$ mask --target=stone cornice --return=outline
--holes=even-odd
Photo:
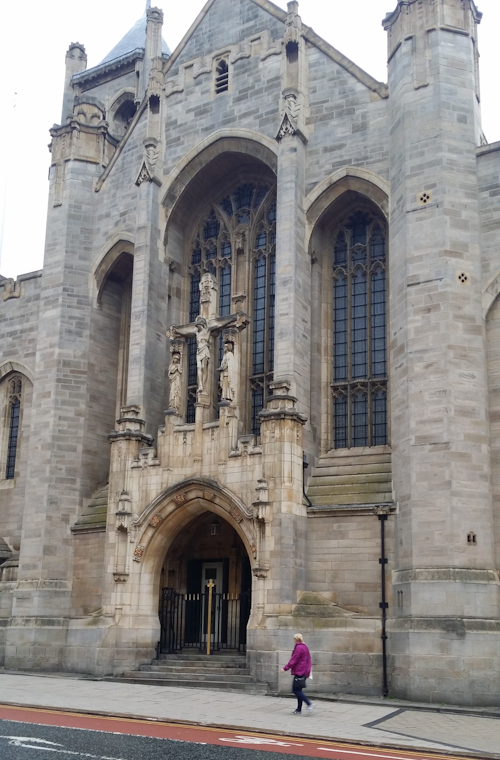
[[[71,84],[81,86],[87,84],[117,71],[133,64],[138,60],[144,59],[144,48],[138,48],[126,54],[81,72],[74,74],[71,79]]]
[[[428,568],[414,568],[403,570],[398,570],[393,573],[393,583],[397,584],[410,583],[422,583],[451,582],[481,584],[499,584],[499,574],[497,570],[493,569],[483,569],[451,567],[430,567]]]

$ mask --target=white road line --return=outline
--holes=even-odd
[[[374,757],[381,760],[423,760],[423,758],[416,758],[397,756],[382,755],[375,752],[363,752],[346,750],[342,748],[335,748],[317,747],[316,749],[329,752],[341,752],[347,754],[365,756]]]

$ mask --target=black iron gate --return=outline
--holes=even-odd
[[[160,652],[166,654],[188,648],[207,651],[208,635],[210,630],[210,651],[231,650],[246,652],[246,633],[251,604],[250,591],[234,595],[226,593],[210,593],[211,600],[210,621],[209,620],[209,593],[185,594],[178,593],[172,588],[167,587],[162,590],[159,614],[161,627]]]

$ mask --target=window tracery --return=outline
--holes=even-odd
[[[14,479],[19,433],[20,417],[22,394],[23,384],[20,376],[16,376],[9,381],[8,390],[8,434],[7,453],[5,479]]]
[[[218,314],[223,317],[233,312],[233,292],[236,286],[234,272],[237,255],[245,253],[251,257],[250,290],[249,308],[254,310],[252,317],[252,352],[250,372],[252,403],[251,415],[253,432],[259,433],[258,414],[264,406],[269,384],[272,380],[274,339],[274,289],[275,269],[276,207],[275,193],[268,184],[256,181],[243,183],[212,205],[204,215],[192,241],[190,267],[189,321],[193,322],[200,313],[199,284],[203,273],[208,270],[218,282]],[[186,421],[192,424],[195,420],[196,384],[196,339],[188,338],[188,397]],[[222,358],[223,348],[221,336],[219,343],[219,365]],[[245,250],[248,243],[252,246],[250,251]]]
[[[333,244],[333,425],[333,448],[344,448],[383,445],[388,442],[387,413],[386,267],[386,247],[383,223],[364,211],[358,210],[336,229]]]

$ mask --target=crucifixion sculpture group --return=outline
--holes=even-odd
[[[237,405],[238,374],[239,370],[235,349],[236,335],[249,324],[249,317],[241,311],[225,316],[217,316],[217,282],[210,272],[206,272],[202,277],[200,283],[200,313],[193,322],[182,326],[172,325],[167,333],[171,343],[172,358],[169,368],[170,391],[169,396],[169,408],[180,415],[182,400],[182,382],[183,368],[179,342],[192,337],[196,338],[197,403],[203,406],[210,406],[211,376],[210,368],[213,354],[213,339],[223,331],[224,353],[219,369],[219,382],[221,390],[221,401],[229,405]]]

